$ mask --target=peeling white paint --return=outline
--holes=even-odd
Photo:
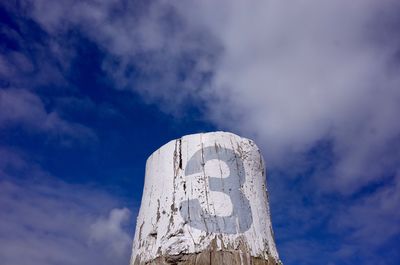
[[[189,135],[169,142],[153,153],[147,160],[145,182],[141,208],[138,216],[131,263],[138,257],[143,262],[151,261],[160,256],[166,256],[197,253],[211,248],[212,241],[216,243],[216,250],[236,250],[245,251],[254,257],[262,257],[266,259],[271,256],[279,260],[273,237],[265,180],[265,165],[259,150],[253,141],[230,133],[222,132],[207,133]]]

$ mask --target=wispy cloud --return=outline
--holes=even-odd
[[[56,111],[47,111],[43,102],[38,96],[26,89],[5,89],[0,91],[0,128],[5,128],[18,126],[20,128],[25,128],[28,132],[45,133],[65,143],[71,140],[77,139],[90,140],[96,140],[96,135],[92,130],[83,125],[62,119]]]
[[[159,104],[164,110],[179,115],[185,111],[185,106],[193,104],[202,109],[205,117],[219,127],[235,131],[255,139],[264,148],[268,166],[279,179],[274,179],[276,202],[278,219],[288,218],[287,229],[281,229],[285,248],[303,253],[294,261],[298,264],[309,264],[311,257],[305,254],[299,244],[312,247],[320,241],[306,237],[314,230],[327,230],[332,238],[340,238],[332,248],[323,246],[321,251],[336,252],[339,262],[359,255],[361,264],[376,263],[382,258],[366,252],[378,251],[392,238],[400,235],[396,223],[399,216],[389,213],[398,207],[397,191],[400,181],[396,176],[400,162],[400,127],[397,116],[400,110],[399,38],[395,35],[400,24],[398,2],[389,0],[323,1],[254,1],[244,4],[239,1],[209,1],[193,2],[156,1],[146,4],[140,1],[56,1],[21,1],[22,11],[46,33],[45,47],[51,47],[53,59],[66,70],[74,53],[64,34],[76,30],[93,42],[105,54],[100,66],[112,81],[116,89],[130,90],[143,96],[144,100]],[[38,129],[52,132],[54,128],[70,135],[79,128],[40,106],[39,100],[29,92],[10,90],[4,93],[16,103],[34,103],[40,122],[31,122],[31,114],[12,105],[16,110],[12,119]],[[12,76],[15,71],[19,73],[31,71],[32,65],[26,55],[9,54],[0,61],[0,74]],[[107,219],[100,219],[97,225],[111,226],[112,215]],[[371,243],[367,238],[369,233],[378,234]],[[376,230],[375,222],[384,224],[384,229]],[[7,32],[11,36],[19,37],[17,32]],[[46,122],[59,125],[46,127]],[[61,129],[66,122],[69,129]],[[322,152],[314,152],[323,145]]]
[[[116,88],[132,90],[141,94],[150,102],[159,102],[167,110],[179,115],[183,106],[196,102],[208,110],[205,115],[217,125],[254,136],[268,151],[266,155],[271,166],[283,168],[288,166],[289,161],[296,162],[317,143],[322,140],[330,139],[335,162],[331,168],[328,188],[349,194],[375,181],[377,177],[390,171],[394,172],[399,162],[391,151],[399,139],[400,128],[395,121],[397,117],[400,79],[398,74],[396,57],[399,41],[395,38],[388,37],[399,23],[396,14],[400,7],[394,1],[355,1],[350,5],[345,1],[326,2],[316,1],[306,1],[290,4],[278,1],[255,1],[251,4],[241,4],[238,0],[220,5],[208,0],[198,3],[182,3],[159,1],[147,5],[122,1],[89,1],[79,2],[66,0],[55,3],[43,0],[30,3],[32,17],[51,35],[55,36],[72,28],[77,28],[106,52],[102,67],[114,79]],[[71,10],[67,15],[65,9]]]
[[[398,62],[393,61],[398,49],[398,40],[386,37],[380,32],[393,30],[398,22],[394,12],[400,7],[392,1],[355,1],[350,5],[345,1],[324,2],[318,1],[304,1],[290,4],[280,1],[254,2],[254,6],[234,2],[226,12],[226,19],[218,25],[212,21],[219,21],[217,17],[207,17],[214,5],[210,3],[183,13],[201,20],[206,15],[209,22],[208,28],[223,43],[224,51],[212,85],[218,99],[210,108],[210,114],[216,123],[256,137],[265,147],[270,165],[286,167],[290,159],[297,159],[321,140],[328,139],[333,140],[334,163],[332,171],[334,178],[330,186],[344,192],[352,192],[372,181],[386,170],[397,166],[399,161],[387,151],[398,140],[400,129],[396,121],[399,93]]]
[[[112,209],[107,217],[101,217],[97,219],[95,223],[90,226],[90,238],[92,243],[96,244],[100,244],[104,247],[105,251],[111,258],[115,256],[117,257],[123,256],[130,252],[132,240],[131,236],[127,234],[124,229],[123,225],[129,223],[131,215],[129,210],[125,208],[120,209]]]
[[[130,232],[127,232],[126,219],[130,212],[124,208],[118,209],[120,202],[106,193],[93,187],[66,183],[53,177],[36,165],[30,163],[13,151],[2,149],[0,153],[1,160],[0,167],[0,207],[2,214],[0,222],[0,259],[4,265],[14,265],[28,263],[36,265],[57,264],[102,264],[106,265],[115,264],[128,264],[129,258]],[[93,228],[101,226],[100,220],[109,213],[111,219],[104,222],[108,225],[107,234],[103,237],[93,237]],[[105,247],[101,240],[105,241],[114,246],[118,246],[118,251],[112,248]],[[17,177],[18,173],[22,173],[23,178]]]
[[[202,97],[209,84],[213,69],[216,67],[219,53],[222,49],[208,30],[196,25],[191,24],[191,19],[181,15],[172,2],[164,1],[157,1],[153,3],[144,3],[140,1],[86,1],[80,2],[68,0],[58,1],[56,5],[52,1],[41,0],[32,2],[27,0],[26,5],[30,7],[29,15],[52,36],[59,36],[73,28],[78,28],[81,33],[96,43],[101,50],[105,52],[102,68],[114,82],[115,88],[133,91],[142,95],[147,102],[157,102],[161,108],[176,115],[181,112],[181,108],[189,105],[191,101],[199,101]],[[66,9],[70,10],[67,15]]]
[[[371,194],[370,196],[360,199],[342,211],[336,216],[336,221],[332,223],[339,229],[344,229],[345,232],[349,234],[349,244],[356,245],[357,242],[362,242],[372,248],[383,245],[385,243],[390,239],[396,237],[400,234],[400,228],[398,225],[400,221],[400,214],[398,210],[400,207],[400,176],[398,173],[395,179]],[[356,247],[357,252],[361,249]]]

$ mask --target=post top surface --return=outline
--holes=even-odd
[[[255,145],[254,141],[251,139],[244,137],[241,136],[231,132],[225,131],[210,131],[208,132],[203,132],[190,134],[184,135],[179,138],[173,139],[167,142],[158,148],[154,151],[153,151],[149,157],[153,156],[157,151],[164,148],[174,142],[175,142],[180,139],[195,138],[197,137],[195,136],[210,136],[212,135],[217,136],[221,136],[225,135],[228,136],[232,136],[236,138],[239,138],[243,140],[248,141],[254,144]]]

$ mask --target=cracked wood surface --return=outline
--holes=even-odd
[[[131,260],[131,265],[156,264],[280,264],[273,237],[265,180],[265,165],[259,150],[253,141],[227,132],[212,132],[185,136],[179,139],[171,141],[154,152],[147,160],[145,182],[141,206],[138,217]]]
[[[208,251],[208,250],[200,253],[190,254],[184,254],[172,256],[161,256],[151,261],[147,262],[141,262],[138,258],[133,265],[147,264],[145,265],[172,265],[170,264],[179,265],[209,265],[216,264],[239,265],[277,265],[282,264],[273,257],[268,257],[268,259],[261,258],[257,257],[251,257],[250,255],[236,251]]]

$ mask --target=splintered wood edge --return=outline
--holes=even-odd
[[[244,253],[237,251],[214,251],[209,250],[199,253],[188,254],[184,254],[169,256],[161,256],[151,261],[145,262],[140,261],[139,256],[132,265],[207,265],[218,264],[241,265],[282,265],[281,261],[275,259],[274,257],[270,256],[266,259],[258,257],[251,257],[248,253]]]

